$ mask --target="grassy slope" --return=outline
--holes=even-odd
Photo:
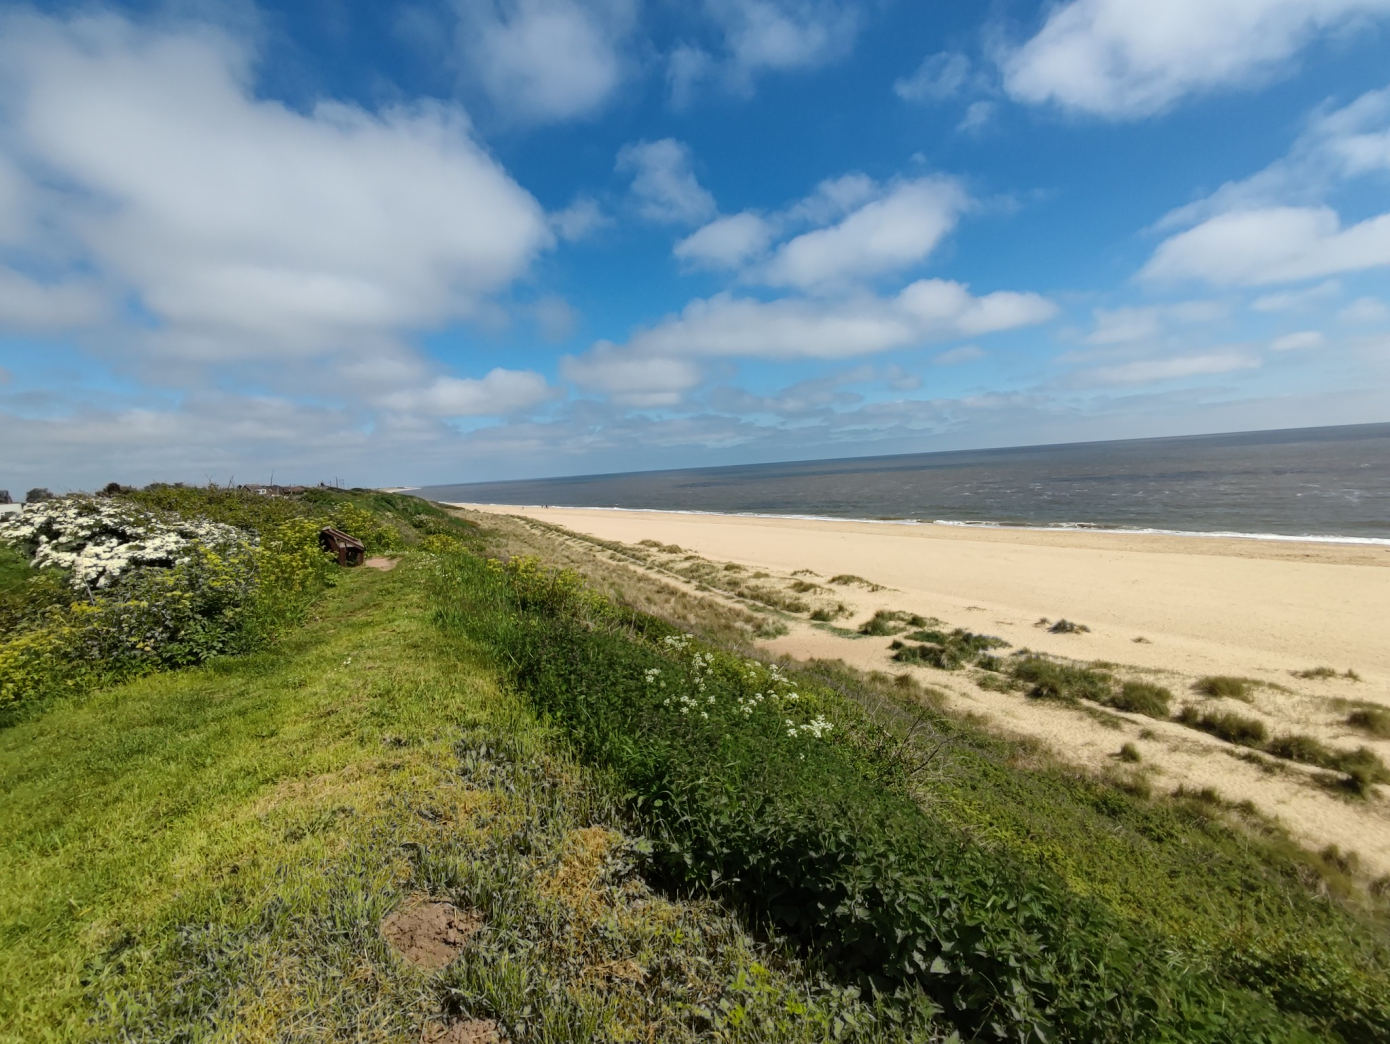
[[[796,965],[756,947],[735,921],[709,903],[664,901],[625,871],[622,835],[596,825],[607,818],[606,801],[523,706],[498,689],[491,673],[462,646],[441,643],[422,590],[427,560],[414,559],[391,573],[354,572],[324,598],[316,619],[272,651],[208,668],[155,676],[54,707],[41,717],[0,734],[0,1041],[101,1039],[245,1041],[346,1039],[414,1042],[423,1023],[447,1013],[498,1018],[514,1040],[692,1039],[718,1023],[722,1040],[822,1040],[869,1017],[853,999],[806,988]],[[376,929],[382,917],[407,896],[422,891],[479,907],[489,923],[467,958],[435,977],[414,970],[389,954]],[[900,1039],[892,1027],[868,1028],[862,1039]]]

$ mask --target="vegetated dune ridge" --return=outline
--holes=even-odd
[[[1390,762],[1390,742],[1347,725],[1349,710],[1390,706],[1390,649],[1383,623],[1390,615],[1390,547],[1137,534],[886,525],[861,522],[611,510],[462,505],[480,511],[521,515],[604,540],[680,548],[680,554],[649,548],[650,567],[669,581],[691,554],[773,575],[760,582],[814,586],[800,597],[808,606],[844,606],[848,613],[831,623],[812,623],[806,612],[781,614],[789,633],[761,642],[765,648],[801,659],[829,657],[864,669],[905,670],[951,694],[954,706],[985,715],[1000,729],[1041,739],[1067,760],[1101,770],[1114,766],[1121,743],[1133,742],[1156,789],[1213,787],[1225,800],[1250,802],[1279,819],[1304,843],[1357,852],[1368,871],[1390,873],[1390,803],[1380,787],[1365,800],[1351,800],[1327,785],[1327,776],[1306,765],[1265,757],[1173,721],[1058,704],[979,687],[975,673],[908,666],[893,662],[888,637],[862,637],[854,629],[879,609],[916,613],[1053,656],[1106,665],[1123,679],[1152,681],[1173,691],[1175,712],[1183,705],[1257,719],[1271,736],[1309,736],[1336,751],[1368,747]],[[1248,702],[1200,696],[1193,685],[1212,674],[1252,679]],[[1087,633],[1058,634],[1036,625],[1041,618],[1072,620],[1091,628]],[[1293,673],[1323,666],[1337,669],[1337,678],[1299,678]],[[870,584],[828,582],[847,573]]]

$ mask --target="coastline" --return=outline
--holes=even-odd
[[[1381,547],[1390,548],[1390,537],[1365,537],[1331,534],[1292,534],[1219,530],[1203,531],[1140,527],[1124,527],[1080,522],[1039,525],[989,520],[922,519],[763,512],[725,512],[685,509],[640,508],[616,506],[537,505],[489,502],[446,502],[453,506],[482,511],[503,509],[518,513],[536,510],[614,512],[729,518],[854,523],[869,525],[914,526],[936,526],[972,529],[1054,533],[1090,533],[1144,536],[1168,536],[1186,538],[1243,540]]]
[[[834,623],[815,623],[802,614],[781,614],[789,633],[758,643],[766,652],[805,660],[838,659],[860,669],[900,673],[887,639],[858,635],[858,625],[879,610],[916,613],[1051,656],[1094,665],[1171,689],[1175,704],[1259,719],[1271,736],[1306,735],[1340,751],[1366,746],[1390,763],[1390,742],[1347,727],[1348,710],[1361,705],[1390,709],[1390,651],[1382,623],[1390,613],[1390,546],[988,526],[972,527],[698,513],[466,504],[467,510],[527,518],[647,553],[653,579],[687,584],[681,574],[696,557],[721,571],[733,565],[793,592],[798,579],[815,589],[801,597],[815,605],[842,603],[847,613]],[[1390,873],[1390,800],[1380,796],[1354,803],[1327,791],[1310,768],[1281,763],[1273,775],[1237,748],[1172,720],[1096,711],[979,687],[967,672],[912,667],[914,678],[946,694],[955,709],[987,718],[999,730],[1040,740],[1066,759],[1096,772],[1113,771],[1117,747],[1127,739],[1140,749],[1157,788],[1212,788],[1228,801],[1249,800],[1317,849],[1332,843],[1359,852],[1366,864]],[[1256,685],[1249,702],[1198,696],[1196,680],[1217,675],[1251,678]],[[1087,634],[1055,634],[1036,624],[1042,617],[1085,623]],[[1299,678],[1296,673],[1324,666],[1337,670],[1336,678]],[[841,573],[863,578],[867,584],[832,584]],[[692,580],[691,590],[711,590]]]

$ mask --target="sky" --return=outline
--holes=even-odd
[[[1390,420],[1390,0],[682,0],[301,0],[285,4],[229,2],[0,4],[0,488],[62,490],[158,480],[410,485]]]

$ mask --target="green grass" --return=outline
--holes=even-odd
[[[1195,691],[1212,698],[1227,698],[1247,702],[1252,701],[1251,690],[1257,683],[1250,679],[1232,676],[1209,676],[1200,679],[1194,684]]]
[[[1245,746],[1262,748],[1269,736],[1263,721],[1228,712],[1199,712],[1195,707],[1187,706],[1182,709],[1177,720],[1186,725],[1209,733],[1225,741]]]
[[[1012,665],[1012,672],[1015,678],[1029,687],[1028,693],[1031,697],[1073,703],[1081,698],[1104,703],[1112,697],[1114,678],[1106,672],[1068,665],[1036,655],[1026,655],[1015,660]]]
[[[423,565],[416,559],[387,574],[357,570],[319,604],[316,619],[269,652],[147,678],[52,707],[43,717],[0,733],[0,1036],[6,1042],[113,1040],[172,1041],[419,1040],[422,1024],[451,1012],[498,1020],[514,1040],[695,1039],[718,1029],[725,1040],[826,1040],[833,1022],[862,1026],[865,1040],[905,1040],[852,997],[815,987],[794,962],[755,942],[738,921],[706,901],[672,901],[653,894],[632,872],[632,844],[611,824],[611,803],[525,705],[498,687],[494,672],[466,647],[439,639],[424,592]],[[483,911],[487,927],[465,959],[434,976],[413,969],[388,952],[377,930],[381,918],[409,895],[428,892]],[[575,859],[576,839],[598,836],[604,853],[596,860]]]
[[[1169,705],[1173,698],[1171,691],[1157,684],[1139,681],[1125,681],[1117,692],[1113,693],[1107,701],[1108,705],[1116,709],[1162,719],[1169,717]]]
[[[1365,732],[1377,738],[1390,738],[1390,710],[1379,707],[1367,707],[1353,711],[1349,714],[1346,720],[1347,725]]]

